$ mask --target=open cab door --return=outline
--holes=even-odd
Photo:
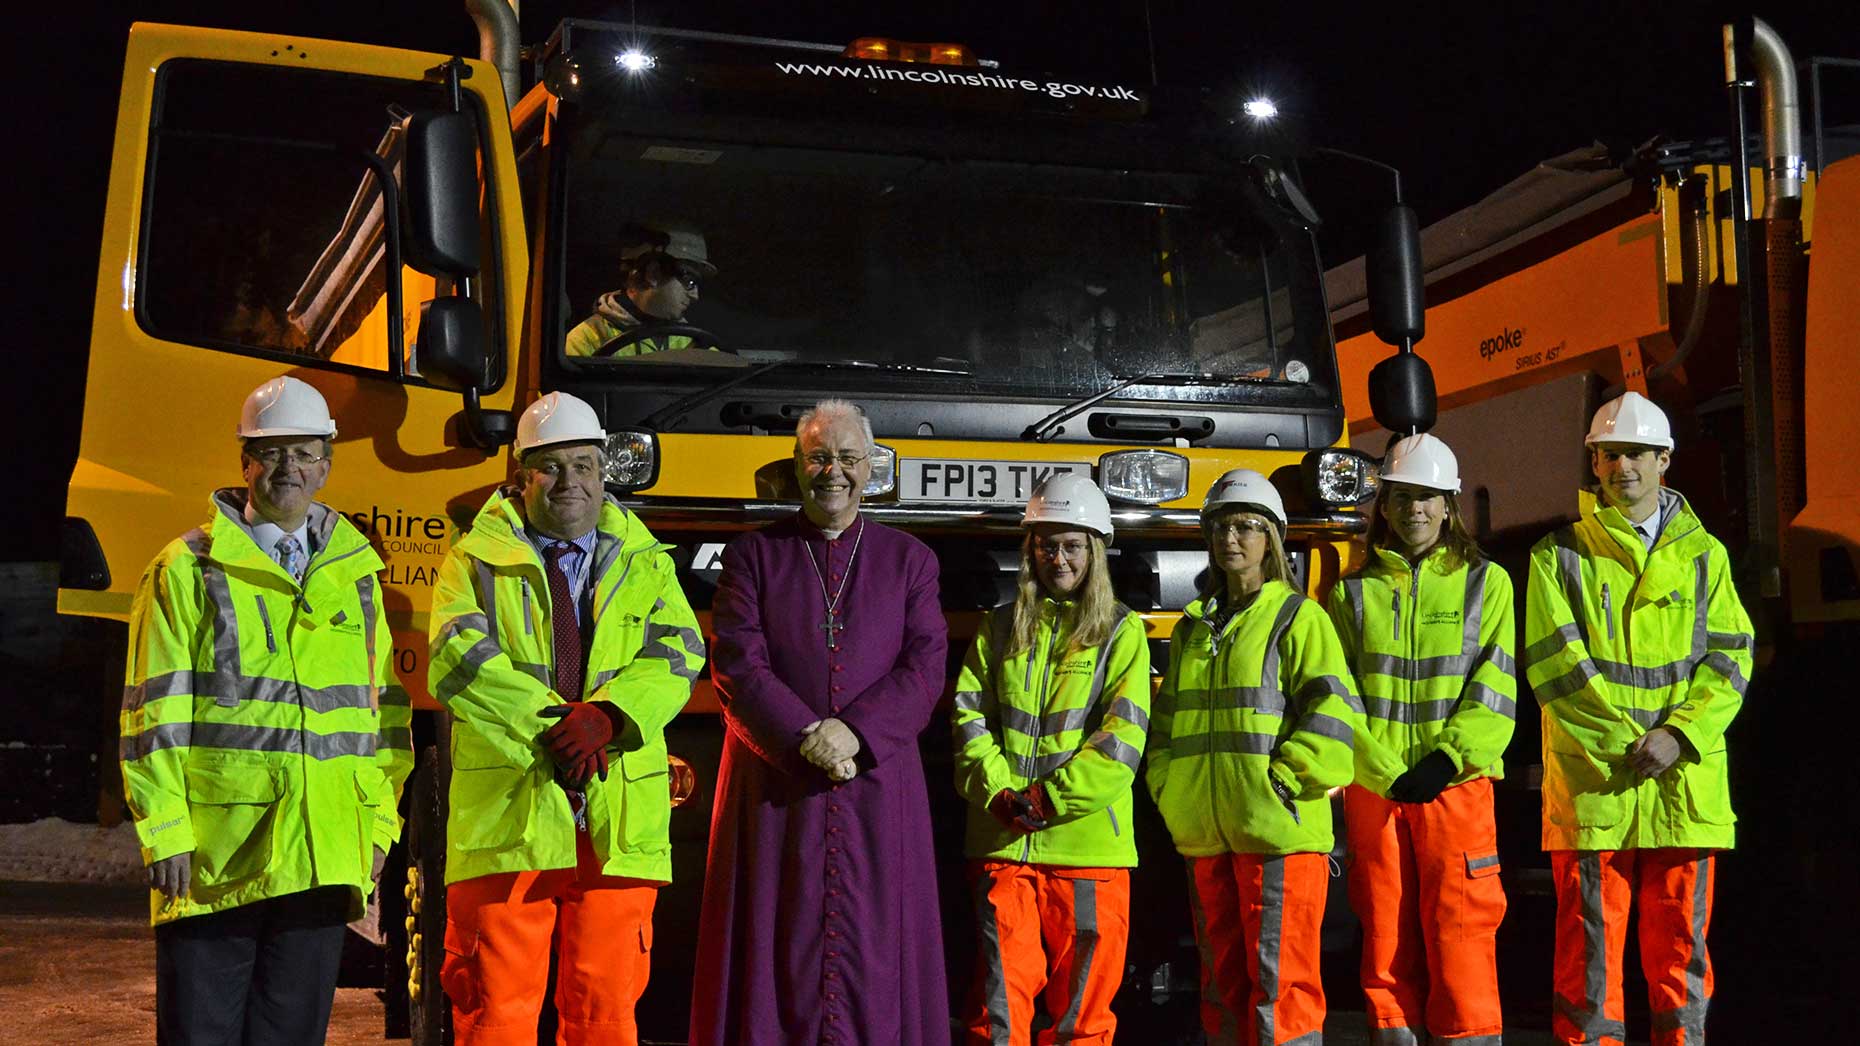
[[[527,261],[506,106],[495,70],[445,56],[309,39],[139,24],[129,34],[94,307],[80,454],[72,476],[61,612],[126,619],[139,573],[164,544],[207,519],[210,491],[240,483],[235,427],[243,397],[266,379],[287,373],[316,387],[327,398],[338,427],[331,480],[319,498],[347,514],[381,551],[397,673],[416,701],[425,700],[427,614],[434,574],[453,537],[507,470],[494,433],[515,395],[507,361],[518,343]]]

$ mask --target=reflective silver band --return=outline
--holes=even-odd
[[[210,722],[167,723],[133,736],[122,738],[119,755],[126,761],[143,758],[155,751],[173,747],[215,748],[302,755],[319,760],[351,756],[375,756],[379,735],[374,732],[335,732],[324,734],[310,733],[302,730]]]
[[[1176,736],[1170,741],[1169,752],[1172,757],[1185,757],[1221,753],[1259,755],[1270,755],[1278,745],[1277,735],[1250,732],[1228,731],[1209,731]]]

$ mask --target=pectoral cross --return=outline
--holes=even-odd
[[[829,608],[826,612],[824,620],[817,628],[826,633],[828,649],[837,650],[837,634],[845,629],[844,623],[838,620],[833,610]]]

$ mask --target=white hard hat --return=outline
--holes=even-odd
[[[717,267],[708,260],[707,245],[702,233],[686,225],[675,223],[651,223],[653,227],[665,234],[669,240],[664,252],[675,260],[696,270],[702,277],[709,278],[717,274]]]
[[[583,442],[605,443],[606,434],[594,410],[580,398],[564,392],[551,392],[531,404],[523,413],[518,423],[515,447],[519,458],[531,450],[564,443]]]
[[[1674,447],[1669,421],[1661,409],[1639,393],[1630,391],[1600,407],[1593,418],[1584,444],[1610,443],[1635,444],[1670,449]]]
[[[337,430],[324,398],[315,388],[297,378],[282,376],[267,381],[252,391],[244,400],[237,435],[245,439],[291,435],[333,438]]]
[[[1049,477],[1036,488],[1028,503],[1021,525],[1025,527],[1040,523],[1067,524],[1092,531],[1108,541],[1113,536],[1113,528],[1107,499],[1098,486],[1085,476],[1071,473],[1059,473]]]
[[[1443,441],[1429,434],[1423,433],[1399,440],[1389,451],[1380,477],[1383,482],[1399,482],[1455,494],[1460,493],[1461,487],[1456,455]]]
[[[1228,471],[1218,478],[1208,492],[1201,511],[1204,518],[1219,508],[1244,507],[1258,512],[1272,519],[1282,528],[1288,523],[1281,495],[1265,476],[1251,469],[1237,468]]]

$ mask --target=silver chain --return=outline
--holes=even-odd
[[[807,548],[808,560],[817,577],[829,622],[833,621],[837,615],[837,605],[850,581],[850,575],[858,554],[863,535],[864,521],[861,517],[847,566],[845,575],[837,589],[829,596],[825,576],[812,554],[811,547]],[[836,646],[836,639],[830,630],[827,637],[830,648]],[[831,547],[829,543],[828,554],[830,563]]]

